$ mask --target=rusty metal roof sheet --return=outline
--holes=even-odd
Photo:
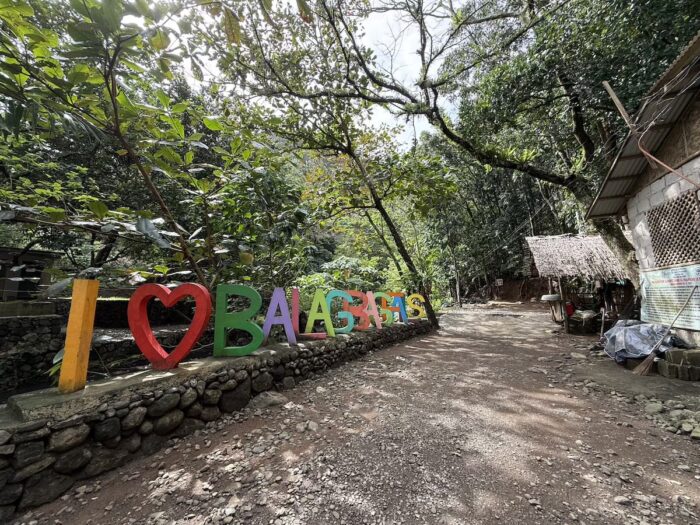
[[[627,136],[602,184],[597,196],[586,214],[586,219],[592,219],[618,215],[622,212],[627,201],[631,197],[637,183],[649,163],[639,148],[640,136],[644,148],[653,153],[662,145],[673,125],[677,122],[700,88],[700,32],[676,59],[669,67],[652,89],[637,115],[634,124],[636,133],[630,132]]]

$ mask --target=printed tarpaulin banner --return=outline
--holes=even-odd
[[[700,263],[672,268],[643,271],[640,277],[640,284],[642,299],[641,319],[648,322],[661,324],[669,326],[686,301],[694,286],[700,285]],[[693,330],[700,330],[700,288],[694,294],[674,325],[675,328],[683,328]]]

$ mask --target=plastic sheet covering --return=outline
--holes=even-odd
[[[606,339],[605,352],[619,364],[629,358],[643,358],[650,354],[654,346],[665,335],[666,329],[663,325],[645,323],[635,320],[620,320],[609,330],[604,334]],[[659,346],[659,354],[671,348],[669,338]]]

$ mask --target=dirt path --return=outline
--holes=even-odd
[[[516,310],[464,310],[443,316],[441,331],[345,365],[285,393],[288,404],[250,411],[216,422],[208,429],[176,442],[156,456],[133,462],[121,469],[78,485],[60,500],[25,514],[19,522],[80,524],[143,523],[367,524],[418,523],[466,524],[477,523],[700,523],[700,442],[666,432],[644,416],[642,405],[597,383],[583,382],[585,356],[591,339],[554,334],[546,313],[520,308]],[[700,389],[683,384],[690,397]]]

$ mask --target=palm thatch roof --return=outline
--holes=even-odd
[[[526,237],[526,241],[533,256],[536,267],[541,277],[579,277],[626,278],[626,273],[618,260],[605,243],[600,236],[568,235]]]

